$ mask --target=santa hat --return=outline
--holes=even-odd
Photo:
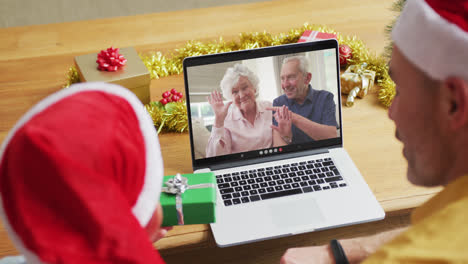
[[[432,78],[436,80],[443,80],[448,77],[453,76],[460,77],[468,81],[468,0],[407,0],[402,12],[392,32],[392,37],[396,46],[404,55],[411,62]]]
[[[62,90],[42,100],[23,116],[5,139],[0,150],[0,216],[13,242],[30,263],[163,263],[144,228],[149,222],[158,205],[162,182],[163,167],[158,138],[152,122],[144,107],[135,95],[120,86],[103,83],[81,83]]]

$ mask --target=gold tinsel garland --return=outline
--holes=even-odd
[[[187,114],[186,101],[180,102],[171,102],[163,105],[159,102],[152,102],[144,106],[150,115],[155,125],[158,128],[157,133],[164,132],[186,132],[188,125],[188,118]]]
[[[67,80],[65,85],[63,86],[66,87],[67,87],[74,83],[76,83],[80,82],[79,75],[77,70],[75,66],[71,66],[68,70],[67,75]]]
[[[281,33],[274,35],[267,32],[239,33],[239,41],[225,41],[221,36],[218,40],[205,43],[198,41],[190,41],[186,43],[184,47],[177,49],[168,56],[164,55],[158,51],[145,54],[140,54],[140,57],[148,69],[152,79],[156,79],[167,76],[182,73],[183,69],[182,64],[183,59],[187,57],[256,48],[279,45],[283,44],[296,43],[305,30],[311,30],[336,34],[339,44],[346,44],[352,49],[352,59],[348,60],[348,65],[367,63],[368,69],[376,72],[376,80],[380,88],[378,95],[380,102],[387,107],[391,104],[395,93],[394,83],[390,78],[388,74],[387,58],[383,55],[371,54],[363,42],[357,36],[343,36],[338,32],[326,26],[320,25],[310,25],[306,23],[300,28],[292,29],[286,33]],[[185,103],[170,103],[165,106],[158,104],[160,102],[153,102],[145,106],[148,112],[149,112],[158,131],[168,131],[182,132],[186,131],[187,125],[187,113]],[[68,79],[66,87],[76,82],[79,82],[78,75],[76,68],[70,67],[68,74]]]

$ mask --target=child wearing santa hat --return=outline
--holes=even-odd
[[[165,263],[151,243],[162,237],[168,231],[161,229],[162,213],[159,203],[163,172],[163,166],[157,134],[152,121],[142,104],[134,94],[119,86],[105,83],[81,83],[62,90],[42,100],[21,118],[5,139],[0,150],[0,215],[12,241],[24,257],[16,260],[32,263],[136,263]]]

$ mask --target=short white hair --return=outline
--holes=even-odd
[[[222,91],[223,97],[229,100],[232,100],[232,89],[238,82],[240,77],[243,76],[249,80],[253,87],[255,91],[255,95],[258,96],[258,90],[259,79],[249,68],[242,64],[236,64],[232,67],[229,67],[226,71],[225,75],[221,81],[220,86]]]
[[[309,73],[309,65],[308,61],[305,56],[290,56],[292,57],[287,57],[283,60],[283,64],[281,65],[284,65],[289,62],[295,60],[297,60],[299,63],[299,69],[304,75],[308,73]]]

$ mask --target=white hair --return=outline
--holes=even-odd
[[[253,87],[255,91],[255,95],[258,96],[258,90],[259,79],[249,68],[242,64],[236,64],[232,67],[229,67],[220,83],[221,90],[224,97],[229,100],[232,100],[232,88],[236,85],[239,80],[239,77],[244,76],[249,80]]]
[[[292,57],[287,57],[283,60],[283,64],[281,65],[284,65],[289,62],[295,60],[297,60],[299,63],[299,69],[304,75],[310,72],[308,70],[309,65],[308,61],[305,56],[290,56]]]

